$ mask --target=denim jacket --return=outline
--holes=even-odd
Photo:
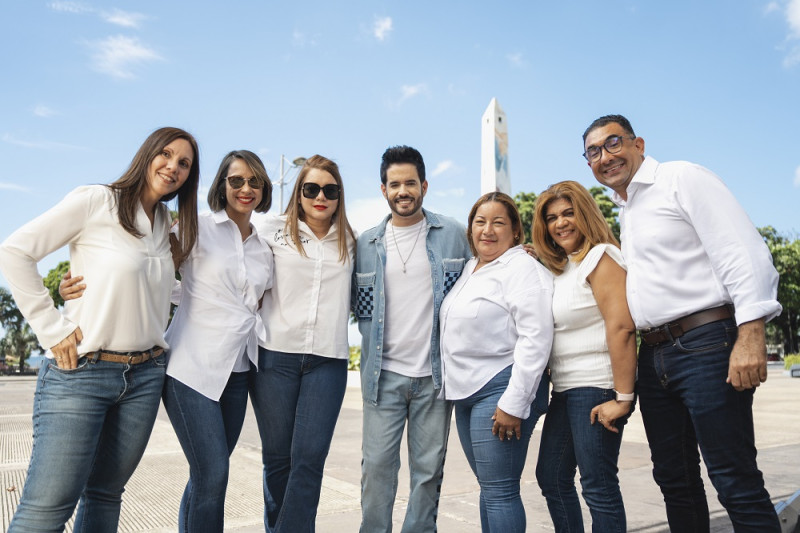
[[[377,406],[378,385],[381,371],[385,312],[384,275],[386,261],[385,230],[391,214],[383,222],[358,236],[356,263],[353,277],[351,307],[358,321],[358,325],[362,338],[361,362],[360,366],[362,395],[364,400]],[[430,358],[433,381],[436,389],[441,389],[441,358],[439,346],[439,309],[444,297],[459,277],[465,263],[472,255],[467,241],[465,228],[453,219],[423,210],[427,223],[426,248],[431,267],[432,283],[434,291]]]

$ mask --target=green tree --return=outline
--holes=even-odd
[[[529,243],[531,242],[531,230],[533,219],[537,194],[532,192],[520,192],[515,195],[514,199],[520,214],[525,236],[524,242]]]
[[[0,342],[0,355],[7,359],[9,358],[18,359],[19,368],[24,369],[26,360],[33,351],[43,352],[36,337],[19,310],[10,292],[5,287],[0,287],[0,325],[5,330],[4,335]]]
[[[620,225],[618,219],[618,208],[607,194],[607,188],[600,186],[594,186],[589,189],[590,194],[592,195],[600,210],[618,241],[620,238]]]
[[[785,353],[798,353],[800,347],[798,341],[798,335],[800,328],[800,240],[793,240],[781,235],[771,226],[758,228],[773,257],[773,263],[779,274],[778,299],[783,307],[782,313],[772,321],[777,329],[781,332]]]
[[[61,307],[64,305],[64,301],[59,293],[59,285],[64,275],[70,268],[70,261],[62,261],[54,268],[49,271],[47,275],[43,278],[43,282],[53,300],[56,307]]]

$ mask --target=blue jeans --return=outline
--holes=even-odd
[[[512,366],[508,366],[496,375],[482,388],[470,397],[455,401],[455,409],[457,428],[462,447],[470,466],[477,477],[481,489],[479,505],[482,531],[486,533],[523,533],[526,529],[526,515],[520,495],[520,480],[526,459],[530,438],[539,417],[547,411],[549,376],[545,373],[536,394],[529,417],[521,422],[521,439],[514,438],[503,440],[492,434],[493,416],[499,400],[509,384]]]
[[[717,492],[719,501],[726,509],[736,532],[779,532],[780,528],[776,513],[765,488],[762,473],[757,468],[752,409],[754,389],[738,392],[726,382],[730,352],[739,332],[733,320],[727,319],[693,329],[672,343],[665,342],[653,347],[642,343],[640,347],[638,385],[641,411],[654,465],[653,475],[664,496],[669,524],[672,531],[691,532],[709,532],[708,508],[700,471],[698,444],[706,465],[709,477]]]
[[[452,412],[452,402],[437,399],[438,390],[434,389],[432,376],[414,378],[383,370],[379,376],[377,406],[365,401],[363,405],[362,461],[362,521],[360,531],[364,533],[389,532],[392,527],[392,513],[397,490],[402,436],[407,421],[408,456],[410,475],[410,491],[406,514],[402,529],[402,533],[430,532],[435,531],[446,450]]]
[[[97,533],[117,532],[123,489],[141,459],[150,436],[158,410],[165,373],[165,354],[137,365],[131,365],[103,361],[91,362],[85,357],[79,359],[77,369],[60,370],[54,362],[48,361],[39,372],[34,399],[32,455],[21,499],[8,531],[12,533],[33,532],[61,532],[80,500],[73,531]]]
[[[610,432],[598,422],[590,424],[591,409],[614,398],[614,390],[591,387],[580,387],[561,392],[553,392],[543,428],[536,470],[537,480],[546,499],[556,532],[584,532],[582,514],[575,484],[576,469],[579,469],[583,496],[590,510],[592,518],[592,531],[599,533],[614,532],[623,533],[627,530],[625,511],[617,475],[618,471],[617,465],[623,430],[630,414],[617,420],[615,424],[620,433]]]
[[[300,533],[313,532],[320,495],[324,466],[344,396],[347,380],[347,360],[330,358],[307,354],[284,353],[260,348],[258,373],[251,365],[250,380],[250,394],[261,437],[264,468],[265,510],[265,529],[275,533]]]
[[[163,395],[164,405],[190,467],[190,476],[182,497],[179,512],[179,531],[188,533],[221,532],[224,526],[224,506],[229,470],[229,457],[235,446],[242,428],[247,406],[248,372],[232,373],[219,401],[212,400],[170,376],[166,377]]]

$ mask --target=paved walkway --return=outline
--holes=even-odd
[[[143,460],[129,484],[124,496],[120,532],[174,532],[177,528],[177,509],[188,472],[188,466],[166,415],[162,409]],[[783,501],[800,488],[800,462],[797,452],[800,448],[800,379],[788,377],[781,367],[771,367],[768,381],[757,391],[755,403],[756,433],[760,465],[774,502]],[[356,373],[352,374],[327,463],[316,529],[321,533],[357,533],[359,523],[361,416],[361,402]],[[32,397],[35,383],[32,378],[4,378],[0,379],[0,527],[5,531],[18,501],[30,452],[32,437],[31,423]],[[630,532],[668,532],[661,495],[651,476],[649,454],[640,417],[637,410],[625,430],[619,466]],[[249,412],[238,447],[233,454],[226,510],[226,531],[245,533],[262,531],[261,468],[259,440],[253,413]],[[443,533],[479,533],[478,486],[466,462],[453,425],[440,506],[439,531]],[[522,492],[530,532],[554,531],[534,476],[539,430],[534,433],[523,478]],[[712,515],[713,532],[731,531],[730,522],[716,499],[713,489],[706,478]],[[395,511],[395,529],[399,531],[405,508],[408,489],[408,470],[403,464]],[[584,511],[585,525],[591,524],[588,512]]]

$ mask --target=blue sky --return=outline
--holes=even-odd
[[[379,192],[379,157],[388,145],[411,144],[426,157],[430,185],[425,207],[463,219],[480,191],[480,117],[493,96],[508,114],[509,167],[513,191],[539,191],[561,179],[575,179],[590,187],[595,182],[582,157],[581,133],[595,117],[609,113],[624,113],[646,142],[647,153],[661,160],[685,159],[710,167],[729,185],[756,225],[769,225],[797,237],[800,183],[800,0],[676,1],[452,2],[360,0],[348,2],[160,2],[149,0],[110,2],[5,0],[0,11],[0,239],[51,206],[79,184],[111,182],[119,176],[149,131],[168,124],[192,131],[200,143],[202,183],[207,187],[222,156],[231,149],[248,148],[260,154],[272,178],[277,180],[281,153],[289,159],[319,153],[338,161],[345,181],[348,214],[358,230],[374,225],[388,210]],[[39,266],[43,274],[67,255],[61,250]]]

